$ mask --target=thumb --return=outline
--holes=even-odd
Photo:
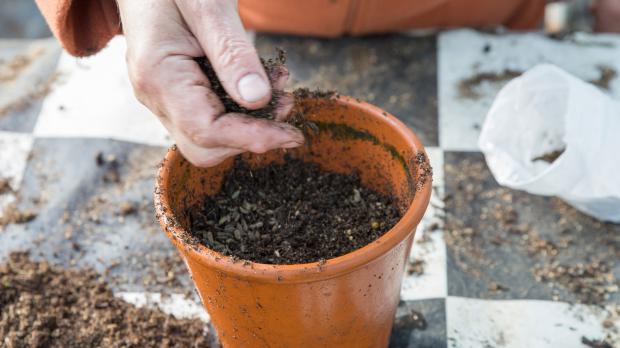
[[[254,47],[248,39],[238,14],[235,1],[208,0],[196,1],[180,1],[179,7],[192,31],[198,40],[224,88],[227,92],[239,105],[251,109],[255,109],[265,106],[271,98],[271,85]]]

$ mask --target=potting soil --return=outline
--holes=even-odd
[[[356,176],[324,171],[316,164],[304,162],[298,159],[286,158],[284,164],[274,164],[254,170],[238,158],[233,167],[227,174],[221,191],[216,196],[204,198],[203,202],[188,209],[190,220],[189,232],[208,247],[225,255],[259,263],[276,264],[289,264],[315,262],[343,255],[369,244],[390,229],[399,221],[401,214],[393,197],[381,194],[360,184],[360,179]]]
[[[65,348],[78,347],[208,347],[207,338],[204,334],[204,323],[199,320],[179,320],[156,309],[138,308],[116,297],[96,272],[89,270],[68,270],[51,267],[47,262],[32,262],[26,253],[14,253],[9,256],[8,262],[0,266],[0,347],[61,347]]]

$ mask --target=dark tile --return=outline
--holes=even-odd
[[[28,163],[20,192],[19,209],[24,210],[30,208],[38,214],[30,224],[10,225],[0,236],[0,258],[5,257],[11,250],[28,249],[34,258],[41,258],[62,266],[91,267],[104,274],[115,291],[150,291],[183,292],[193,288],[189,276],[179,255],[160,228],[155,216],[152,197],[157,165],[165,153],[165,149],[106,139],[37,139],[34,144],[31,157]],[[103,156],[98,165],[96,158],[100,152]]]
[[[292,85],[336,90],[342,94],[362,99],[381,107],[399,118],[412,128],[426,146],[434,146],[438,145],[437,123],[436,38],[432,36],[415,38],[402,35],[387,35],[356,38],[321,39],[271,35],[258,35],[256,42],[259,53],[265,56],[272,56],[275,47],[281,47],[287,51],[288,59],[287,63],[291,72]]]
[[[620,256],[620,225],[603,223],[581,213],[556,198],[531,195],[527,193],[499,187],[487,167],[483,155],[478,153],[447,152],[444,159],[445,167],[446,203],[446,229],[445,233],[448,255],[448,295],[490,299],[537,299],[587,303],[612,302],[620,300],[620,295],[616,290],[620,273],[620,263],[616,262]]]
[[[0,3],[0,38],[41,38],[51,36],[51,33],[43,17],[34,1],[12,0],[2,0]]]
[[[61,51],[60,47],[54,40],[0,40],[0,71],[3,65],[8,65],[15,61],[23,61],[27,62],[18,69],[5,67],[6,73],[12,75],[5,75],[5,80],[0,82],[0,94],[5,97],[0,99],[0,131],[22,132],[31,133],[35,127],[43,102],[44,97],[61,82],[62,76],[56,70]]]
[[[401,301],[397,310],[396,317],[389,346],[391,348],[436,348],[447,347],[445,299],[434,299],[430,300],[410,301]]]

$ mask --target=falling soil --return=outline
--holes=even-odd
[[[542,161],[546,162],[550,164],[552,163],[564,153],[565,149],[566,148],[562,148],[562,149],[555,150],[536,157],[532,159],[532,162],[538,161]]]
[[[504,71],[500,73],[485,72],[477,74],[461,81],[460,82],[458,87],[461,98],[476,99],[481,96],[476,89],[480,85],[485,82],[496,83],[507,81],[511,79],[515,78],[521,75],[523,71],[519,71],[508,69],[504,69]]]
[[[0,346],[5,347],[187,347],[207,347],[204,325],[200,320],[185,320],[177,319],[156,309],[138,308],[114,296],[98,274],[91,270],[64,270],[52,267],[45,262],[32,262],[26,253],[13,253],[6,264],[0,266]]]
[[[207,196],[202,203],[188,209],[190,221],[189,231],[208,247],[225,255],[255,262],[271,264],[289,264],[315,262],[340,256],[369,244],[394,226],[399,220],[401,215],[394,199],[362,186],[358,177],[354,175],[345,175],[321,170],[318,165],[287,157],[284,164],[274,164],[254,170],[238,158],[233,168],[226,176],[222,190],[214,197]]]

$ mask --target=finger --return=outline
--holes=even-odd
[[[284,93],[279,97],[278,104],[275,111],[275,120],[281,122],[286,120],[289,116],[291,111],[294,106],[295,98],[289,93]]]
[[[256,153],[263,153],[270,150],[280,148],[291,148],[299,146],[303,144],[305,139],[300,131],[296,128],[288,124],[261,119],[241,114],[231,114],[220,115],[211,125],[207,131],[201,132],[201,136],[193,138],[194,143],[202,147],[228,147],[240,149]]]
[[[224,147],[208,148],[204,148],[196,145],[188,138],[184,134],[176,132],[174,136],[177,145],[182,154],[189,162],[198,167],[212,167],[217,165],[229,158],[245,152],[244,150]]]
[[[158,95],[167,117],[175,128],[194,143],[199,143],[219,115],[223,114],[225,109],[219,98],[209,87],[209,82],[200,69],[197,63],[191,57],[184,57],[169,66],[161,67],[166,71],[165,75],[156,79],[162,86]]]
[[[287,68],[283,65],[279,65],[273,67],[269,74],[270,80],[272,84],[273,89],[278,90],[283,90],[287,84],[289,76],[289,72]]]
[[[205,0],[201,1],[176,1],[190,28],[197,38],[199,42],[227,93],[239,104],[250,109],[255,109],[265,106],[271,98],[271,88],[269,80],[259,59],[255,49],[248,39],[238,14],[235,1],[222,1]]]

